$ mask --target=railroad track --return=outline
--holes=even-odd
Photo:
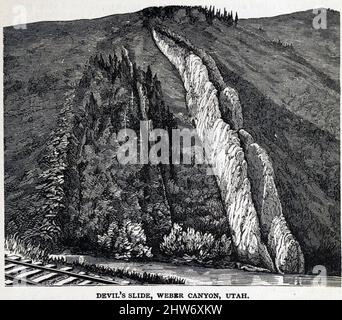
[[[78,286],[119,285],[120,283],[109,278],[105,278],[98,276],[90,275],[81,271],[73,271],[73,267],[69,266],[63,266],[57,267],[57,264],[52,263],[46,264],[39,262],[33,262],[28,259],[24,259],[16,255],[5,255],[5,285],[8,286],[22,285],[51,286],[68,286],[73,285]]]

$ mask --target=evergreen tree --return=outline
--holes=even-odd
[[[149,96],[151,92],[152,83],[153,77],[152,72],[150,66],[150,64],[147,69],[145,79],[148,95]]]
[[[238,14],[236,11],[235,19],[234,24],[235,22],[235,26],[237,26],[238,20]]]

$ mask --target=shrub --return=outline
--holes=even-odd
[[[40,245],[34,245],[21,239],[16,235],[8,235],[5,239],[5,245],[4,243],[5,250],[10,252],[14,254],[16,254],[29,258],[33,260],[41,260],[45,261],[47,260],[49,255],[46,249],[42,249]]]
[[[112,222],[109,227],[107,232],[102,236],[98,236],[98,243],[102,248],[106,252],[112,255],[116,258],[121,259],[119,258],[127,259],[133,257],[138,257],[140,258],[145,257],[149,258],[152,257],[151,248],[146,245],[146,238],[145,233],[140,223],[135,223],[128,219],[125,219],[120,226],[116,221]]]
[[[279,39],[277,40],[272,40],[271,43],[275,46],[280,48],[291,49],[292,51],[293,47],[293,44],[291,43],[286,42]]]
[[[232,252],[231,241],[224,233],[218,240],[210,233],[202,233],[192,228],[188,228],[183,232],[183,227],[176,223],[175,223],[169,235],[165,236],[161,245],[161,251],[170,256],[175,256],[197,261],[202,262],[214,259],[217,260],[228,259]]]

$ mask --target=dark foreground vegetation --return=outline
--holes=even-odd
[[[5,240],[5,250],[13,254],[17,254],[20,256],[31,259],[37,262],[50,263],[54,263],[60,266],[72,266],[74,270],[86,272],[87,274],[99,276],[104,276],[113,279],[125,280],[129,280],[129,284],[184,284],[185,280],[181,278],[171,276],[168,277],[150,273],[133,271],[119,268],[112,268],[90,264],[85,264],[77,262],[67,263],[65,259],[57,258],[51,258],[46,249],[39,247],[34,247],[15,236],[8,236]]]

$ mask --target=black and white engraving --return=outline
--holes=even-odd
[[[227,8],[211,6],[178,6],[148,7],[139,11],[85,20],[28,23],[24,26],[4,27],[4,106],[5,280],[7,286],[74,286],[162,284],[195,285],[218,285],[341,286],[340,190],[340,12],[330,9],[309,10],[271,17],[239,18],[239,11],[231,10],[227,1]]]

